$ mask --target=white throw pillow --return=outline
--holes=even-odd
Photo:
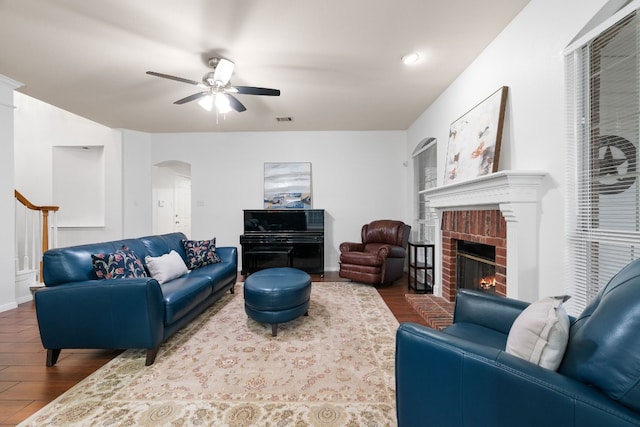
[[[506,352],[514,355],[548,369],[557,370],[562,360],[567,345],[569,334],[569,318],[562,304],[568,297],[548,297],[531,304],[516,318],[510,330],[507,341]]]
[[[170,253],[157,257],[146,256],[145,259],[146,266],[152,277],[158,281],[161,284],[181,276],[189,271],[182,257],[173,249]]]

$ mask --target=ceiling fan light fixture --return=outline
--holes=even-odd
[[[401,57],[402,62],[406,65],[410,65],[414,64],[418,62],[420,58],[419,54],[415,52],[412,52]]]
[[[231,107],[230,102],[227,96],[226,97],[224,93],[217,93],[216,96],[216,101],[215,101],[217,112],[221,114],[225,114],[231,111]]]
[[[198,100],[198,104],[204,109],[210,112],[213,108],[213,96],[211,95],[206,95]]]
[[[174,102],[179,105],[198,100],[199,105],[204,109],[208,111],[212,111],[215,104],[216,111],[216,115],[225,114],[233,110],[240,112],[246,111],[246,107],[232,94],[253,95],[276,96],[280,96],[280,90],[262,87],[244,86],[231,86],[230,81],[235,66],[233,62],[223,58],[214,57],[209,59],[208,64],[213,70],[205,74],[200,82],[167,74],[159,73],[147,70],[147,74],[204,88],[205,90],[185,97]]]
[[[229,81],[233,73],[235,66],[233,62],[223,58],[219,58],[216,62],[214,69],[214,76],[215,80],[221,87],[226,85]]]

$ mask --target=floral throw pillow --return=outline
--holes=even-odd
[[[190,270],[210,264],[222,262],[221,260],[215,251],[216,238],[209,240],[182,240],[183,247],[186,253],[186,261],[187,266]]]
[[[93,267],[99,279],[126,278],[147,277],[142,260],[130,249],[123,245],[122,249],[118,250],[113,253],[101,254],[95,254],[91,255],[92,259]]]

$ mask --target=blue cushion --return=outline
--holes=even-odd
[[[596,298],[572,324],[567,349],[559,371],[580,381],[597,387],[611,398],[635,410],[640,412],[640,342],[638,335],[640,328],[640,260],[636,260],[625,267],[602,289]]]
[[[212,292],[212,282],[208,277],[202,276],[193,276],[190,274],[186,274],[178,278],[165,283],[161,286],[165,304],[165,325],[169,325],[181,318],[210,296]]]
[[[222,288],[230,282],[235,282],[237,275],[237,264],[228,262],[219,262],[221,263],[210,264],[190,271],[189,276],[194,277],[201,276],[209,278],[213,284],[213,292],[216,292],[217,290]]]
[[[156,257],[169,253],[171,250],[175,250],[185,261],[185,253],[181,243],[182,240],[187,237],[181,232],[176,232],[174,233],[159,235],[147,236],[139,238],[138,241],[141,242],[149,256]]]

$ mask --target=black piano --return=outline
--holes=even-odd
[[[242,249],[242,269],[241,274],[245,275],[265,268],[289,266],[300,269],[311,274],[324,274],[324,209],[274,209],[272,210],[243,210],[244,234],[240,236],[240,242]]]

